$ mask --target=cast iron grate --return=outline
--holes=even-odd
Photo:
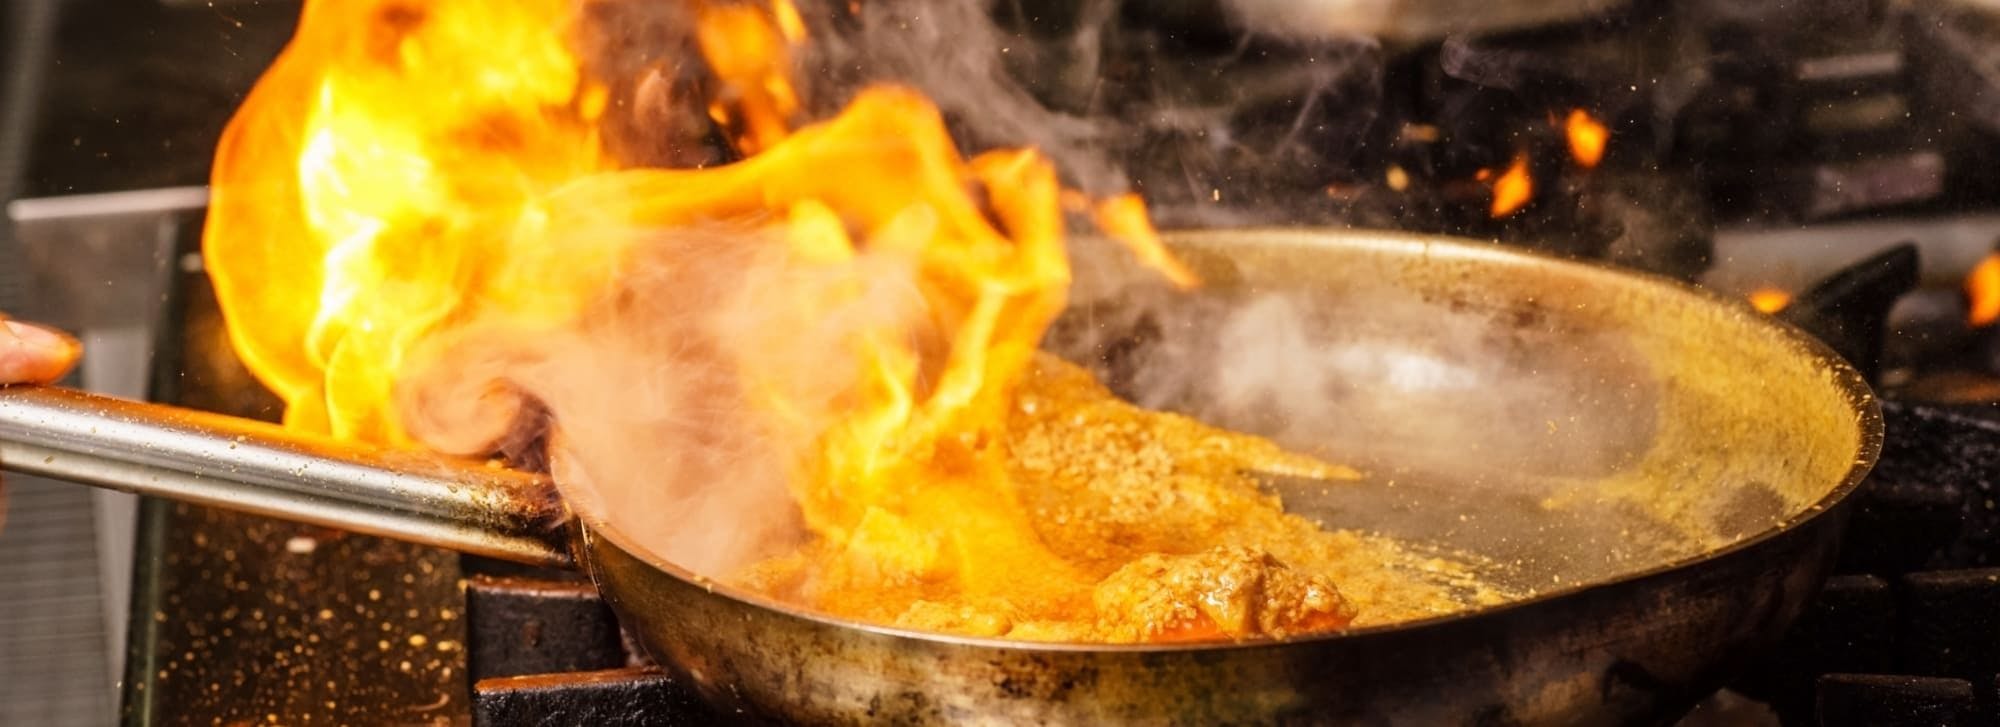
[[[618,726],[700,724],[716,724],[718,720],[687,685],[666,674],[630,647],[610,610],[590,583],[556,572],[525,571],[514,567],[488,568],[483,561],[467,558],[463,568],[471,575],[466,587],[467,653],[472,689],[472,716],[475,727],[540,726],[562,724]],[[505,570],[509,575],[490,575],[480,571]]]
[[[2000,550],[1994,539],[2000,528],[1995,478],[2000,476],[2000,410],[1949,408],[1891,400],[1883,403],[1889,437],[1875,475],[1863,487],[1842,559],[1843,574],[1830,579],[1819,598],[1777,649],[1751,668],[1733,688],[1770,704],[1787,726],[2000,725],[2000,566]]]

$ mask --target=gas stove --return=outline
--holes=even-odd
[[[1825,0],[1764,4],[1632,1],[1494,33],[1380,41],[1281,33],[1240,38],[1207,2],[1153,15],[1128,2],[1113,24],[1047,28],[1020,17],[1023,37],[1090,49],[1106,83],[1081,85],[1016,68],[1049,106],[1118,119],[1139,133],[1111,150],[1170,223],[1201,225],[1301,222],[1401,228],[1485,238],[1697,280],[1728,295],[1776,289],[1794,300],[1789,313],[1875,375],[1888,430],[1881,463],[1861,492],[1838,572],[1785,642],[1688,718],[1687,724],[1920,725],[2000,723],[2000,426],[2000,331],[1968,324],[1963,283],[2000,241],[2000,185],[1990,173],[2000,142],[2000,14],[1975,3]],[[127,724],[711,724],[728,721],[647,660],[580,576],[482,560],[440,550],[192,506],[88,494],[62,501],[63,487],[20,480],[0,553],[30,553],[73,535],[24,526],[26,518],[68,522],[93,534],[55,560],[80,578],[41,577],[49,596],[0,607],[0,722],[98,722],[115,713]],[[126,77],[83,58],[121,42],[70,22],[54,73],[22,199],[9,208],[43,306],[15,310],[81,332],[93,354],[77,383],[92,389],[270,420],[279,406],[232,357],[197,250],[205,193],[197,185],[225,113],[283,38],[295,6],[223,2],[212,8],[134,0],[167,31],[124,43],[156,57],[236,55],[208,75],[171,62],[164,82],[214,104],[120,93],[164,80]],[[1586,165],[1567,137],[1576,111],[1613,134],[1605,156]],[[1535,191],[1518,209],[1494,208],[1495,186],[1518,160]],[[34,647],[34,630],[60,617],[62,649]],[[1217,170],[1257,166],[1256,182]],[[133,186],[144,191],[70,196]]]
[[[197,507],[150,501],[139,505],[138,551],[123,703],[128,724],[182,723],[197,715],[213,723],[297,722],[510,725],[583,724],[713,724],[730,722],[649,661],[626,637],[592,585],[573,572],[530,568],[428,548]],[[1978,402],[1971,390],[1948,402],[1893,397],[1884,402],[1888,435],[1880,465],[1861,492],[1838,573],[1785,642],[1688,718],[1686,724],[1879,725],[1978,724],[1992,716],[2000,682],[2000,642],[1989,639],[2000,602],[2000,481],[2000,400]],[[183,236],[170,302],[176,343],[162,344],[151,394],[158,400],[267,419],[279,411],[230,355],[189,236]],[[1865,325],[1907,288],[1914,259],[1891,255],[1849,269],[1839,294],[1821,299],[1828,316]],[[1903,277],[1902,287],[1865,283]]]

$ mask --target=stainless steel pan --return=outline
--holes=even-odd
[[[538,564],[582,563],[629,628],[659,661],[719,703],[749,716],[807,723],[920,722],[1511,724],[1623,724],[1669,721],[1792,622],[1829,568],[1853,489],[1873,464],[1881,436],[1878,408],[1860,377],[1814,341],[1739,304],[1659,280],[1467,242],[1359,232],[1232,231],[1176,235],[1175,246],[1210,282],[1203,291],[1136,313],[1115,297],[1078,310],[1053,346],[1096,361],[1117,383],[1132,386],[1153,370],[1187,373],[1171,384],[1138,387],[1162,403],[1364,465],[1371,480],[1350,487],[1274,482],[1295,512],[1484,558],[1494,580],[1532,595],[1449,617],[1272,643],[1136,646],[1034,644],[904,631],[801,612],[691,573],[639,547],[612,514],[566,513],[546,479],[470,461],[367,449],[292,435],[267,425],[44,388],[0,389],[0,467],[372,533]],[[1282,300],[1307,323],[1294,376],[1321,377],[1325,402],[1295,395],[1244,408],[1232,335],[1258,300]],[[1178,326],[1162,337],[1109,329],[1164,314]]]

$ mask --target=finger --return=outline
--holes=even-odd
[[[0,384],[19,383],[51,383],[60,379],[76,364],[81,352],[81,346],[76,340],[64,334],[42,327],[15,321],[0,321]]]

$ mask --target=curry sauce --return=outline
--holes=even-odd
[[[743,585],[793,603],[845,617],[925,630],[1040,641],[1122,643],[1280,638],[1438,615],[1500,596],[1453,586],[1473,581],[1466,565],[1415,551],[1389,539],[1326,527],[1285,510],[1281,498],[1259,486],[1262,473],[1314,479],[1336,486],[1358,486],[1356,471],[1285,451],[1265,439],[1216,429],[1184,416],[1141,409],[1119,399],[1085,369],[1043,355],[1020,384],[999,441],[985,443],[1002,472],[980,472],[976,464],[932,469],[951,474],[874,505],[854,528],[821,533],[800,549],[755,565],[737,579]]]

